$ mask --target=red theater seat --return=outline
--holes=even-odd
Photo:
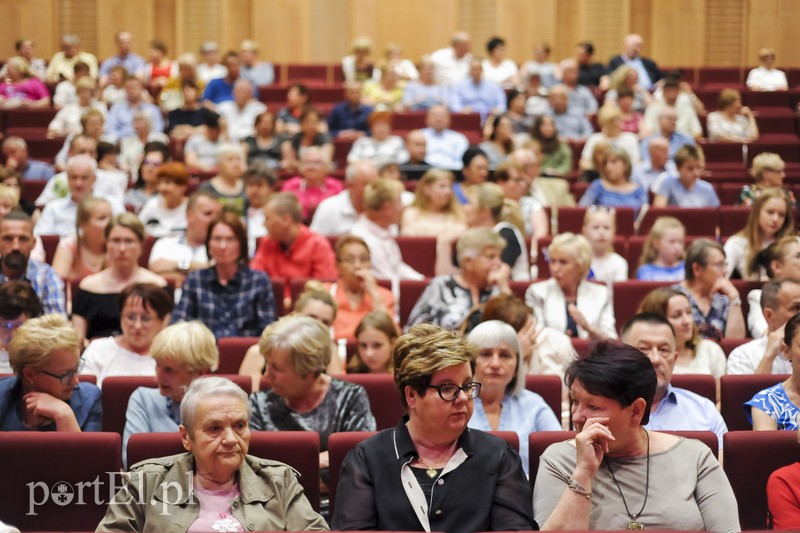
[[[587,207],[560,207],[557,212],[558,228],[559,233],[570,232],[581,234],[584,219]],[[629,236],[634,235],[634,211],[630,208],[615,208],[616,218],[617,235],[622,236]]]
[[[743,405],[757,393],[787,379],[788,375],[769,374],[771,375],[725,375],[720,378],[720,411],[725,421],[729,431],[748,430],[753,429],[745,415]]]
[[[627,320],[634,316],[643,298],[650,292],[656,288],[673,285],[673,282],[657,282],[633,280],[613,283],[613,302],[616,324],[618,331],[622,327]]]
[[[655,220],[662,216],[669,216],[674,217],[681,221],[686,228],[686,234],[694,236],[706,236],[714,238],[717,232],[717,227],[719,224],[717,208],[692,208],[670,207],[664,207],[662,208],[650,208],[645,214],[639,228],[639,234],[643,235],[648,234]]]
[[[396,239],[402,255],[403,261],[425,276],[430,278],[435,276],[436,251],[436,244],[437,240],[435,237],[399,236]]]
[[[411,312],[417,301],[424,291],[431,279],[424,280],[400,280],[400,300],[399,305],[400,323],[401,327],[405,327]]]
[[[715,378],[709,374],[673,374],[671,378],[671,384],[676,387],[688,390],[706,398],[716,403],[717,399],[717,387]]]
[[[376,420],[377,429],[380,430],[395,427],[407,410],[403,406],[392,374],[347,374],[336,376],[340,379],[360,385],[365,388],[370,402],[370,407]]]
[[[221,338],[217,341],[220,358],[217,372],[221,374],[238,374],[241,364],[248,349],[252,346],[258,343],[259,337],[230,337],[226,338]]]

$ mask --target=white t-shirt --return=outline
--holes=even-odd
[[[787,77],[783,71],[776,69],[768,69],[762,66],[759,66],[749,72],[746,82],[747,88],[765,91],[785,90],[788,86]]]
[[[613,282],[624,281],[628,280],[628,263],[623,257],[616,253],[613,253],[601,259],[597,258],[592,259],[590,268],[593,275],[594,280],[608,284]]]
[[[172,234],[183,233],[186,229],[187,224],[186,217],[187,202],[181,203],[178,207],[170,209],[166,207],[162,197],[159,195],[147,200],[139,213],[139,218],[145,226],[147,233],[155,237],[161,237]]]
[[[82,374],[96,375],[98,387],[102,387],[102,381],[108,376],[155,376],[155,360],[149,355],[139,355],[120,346],[113,336],[92,341],[83,353],[85,364]]]
[[[208,258],[205,243],[194,247],[186,241],[185,236],[168,236],[159,238],[154,244],[149,259],[149,265],[160,259],[166,259],[180,262],[185,261],[201,263],[208,263]]]
[[[727,374],[754,374],[765,353],[768,342],[768,336],[764,336],[737,347],[730,353],[727,363]],[[772,374],[792,374],[792,364],[781,351],[776,357],[773,363],[771,371]]]
[[[697,347],[695,357],[687,364],[676,364],[673,371],[674,374],[709,374],[718,380],[726,373],[726,358],[723,349],[715,342],[705,339],[701,339]]]
[[[518,71],[517,65],[512,60],[508,59],[503,60],[497,67],[493,66],[488,59],[484,59],[482,63],[483,73],[483,78],[490,81],[503,85],[509,85],[508,80],[517,75]]]

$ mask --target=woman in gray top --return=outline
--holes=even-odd
[[[710,450],[698,441],[643,429],[648,420],[657,380],[653,365],[645,354],[632,347],[611,342],[600,342],[588,357],[574,361],[568,368],[565,378],[573,399],[572,414],[578,434],[574,440],[551,445],[542,456],[534,488],[534,515],[542,529],[581,530],[659,529],[725,532],[740,531],[736,499],[726,476]]]

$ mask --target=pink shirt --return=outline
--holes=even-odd
[[[231,502],[239,498],[239,488],[238,483],[227,490],[221,491],[211,491],[200,488],[195,481],[193,488],[194,496],[199,500],[200,510],[198,517],[188,529],[186,533],[235,532],[245,532],[244,528],[240,521],[231,514]]]
[[[0,95],[6,98],[18,98],[23,100],[34,101],[50,97],[49,91],[42,81],[35,77],[31,77],[21,82],[14,84],[0,83]]]
[[[313,187],[307,185],[305,179],[300,176],[296,176],[286,181],[281,190],[283,192],[291,192],[297,196],[303,209],[303,218],[308,219],[309,213],[314,210],[325,199],[335,195],[344,190],[344,182],[330,176],[325,178],[322,185]]]

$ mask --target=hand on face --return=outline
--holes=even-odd
[[[739,297],[738,291],[731,281],[727,278],[721,275],[714,283],[711,288],[711,294],[718,293],[725,295],[730,299],[734,300]]]
[[[27,411],[33,415],[33,425],[36,426],[47,424],[63,416],[64,414],[71,413],[70,407],[63,401],[43,392],[31,392],[25,395],[23,399]]]
[[[607,425],[610,419],[604,417],[602,418],[591,418],[587,419],[582,428],[575,438],[576,444],[577,459],[576,470],[584,470],[590,477],[594,477],[601,463],[604,456],[609,450],[609,442],[616,440]]]
[[[501,263],[498,267],[490,271],[487,276],[487,283],[491,286],[502,286],[507,285],[510,278],[510,266],[505,263]]]

